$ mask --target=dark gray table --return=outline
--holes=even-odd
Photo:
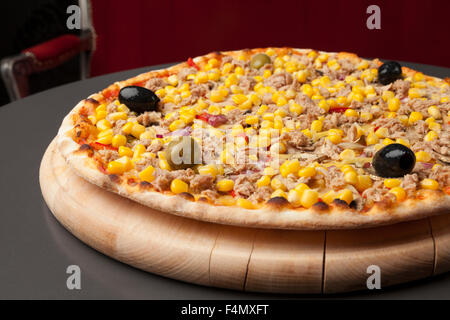
[[[181,282],[146,273],[111,259],[83,244],[62,227],[55,219],[47,207],[41,195],[38,178],[39,165],[45,149],[56,133],[62,119],[78,101],[92,93],[100,90],[117,80],[122,80],[146,71],[152,68],[144,68],[102,76],[66,85],[37,94],[0,108],[0,299],[182,299],[322,298],[404,299],[408,298],[437,299],[445,298],[450,300],[450,273],[429,279],[376,291],[361,292],[342,295],[324,296],[275,295],[239,292],[199,286]],[[68,290],[66,286],[67,275],[66,268],[70,265],[78,265],[82,269],[81,290]],[[440,77],[450,77],[450,69],[424,65],[404,64],[428,74]]]

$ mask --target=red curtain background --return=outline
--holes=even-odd
[[[93,59],[92,76],[143,66],[186,60],[189,56],[201,55],[211,51],[273,46],[285,46],[320,49],[328,51],[351,51],[363,56],[423,63],[450,67],[450,0],[417,1],[413,0],[380,1],[372,0],[335,1],[269,0],[186,1],[168,0],[92,0],[94,25],[98,35],[96,52]],[[377,4],[381,10],[381,30],[369,30],[366,26],[367,6]]]

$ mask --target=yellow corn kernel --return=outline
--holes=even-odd
[[[373,145],[378,143],[379,141],[379,139],[377,135],[373,133],[369,133],[366,138],[366,144],[369,145]]]
[[[294,189],[293,189],[289,191],[287,198],[288,201],[294,205],[298,206],[301,205],[301,193]]]
[[[208,74],[205,72],[198,72],[195,78],[194,82],[197,84],[206,83],[209,79]]]
[[[336,98],[336,101],[339,106],[346,106],[348,104],[347,97],[345,96],[340,96]]]
[[[358,176],[356,172],[352,171],[349,171],[344,174],[344,179],[346,183],[353,185],[357,185],[358,181]]]
[[[271,167],[266,167],[263,172],[264,175],[273,176],[277,174],[277,171]]]
[[[234,186],[234,181],[229,179],[223,179],[219,181],[218,181],[216,185],[218,191],[224,192],[228,192],[232,190],[233,190]]]
[[[326,112],[328,112],[330,108],[330,107],[329,103],[325,100],[321,100],[318,105],[318,106]]]
[[[283,197],[283,198],[287,199],[288,196],[286,194],[283,190],[279,189],[277,190],[276,190],[271,194],[271,198],[279,197]]]
[[[379,138],[384,138],[388,136],[389,134],[389,132],[387,128],[378,128],[375,133],[375,135]]]
[[[139,138],[142,133],[145,132],[146,129],[145,126],[141,125],[137,123],[133,123],[132,127],[130,132],[134,137]],[[125,133],[125,130],[124,131]]]
[[[258,178],[258,181],[256,183],[258,188],[260,188],[264,186],[268,186],[270,184],[271,180],[269,176],[267,175],[262,176],[259,180]]]
[[[435,122],[431,122],[430,124],[429,122],[429,129],[434,131],[439,132],[441,129],[441,125],[439,123]]]
[[[356,156],[355,152],[353,150],[349,149],[345,149],[340,153],[339,158],[342,160],[351,160],[355,158]]]
[[[344,165],[341,167],[341,171],[345,174],[347,172],[355,172],[355,170],[353,166],[346,164],[348,165]]]
[[[169,125],[169,130],[171,131],[175,131],[183,128],[187,125],[186,124],[183,120],[179,119],[174,121]]]
[[[171,182],[170,189],[173,193],[177,194],[185,192],[188,192],[189,186],[188,188],[188,184],[183,181],[179,179],[175,179]]]
[[[299,177],[312,177],[316,175],[316,169],[313,167],[306,167],[302,169],[300,169],[298,173]]]
[[[318,198],[319,196],[317,191],[310,189],[306,189],[301,196],[301,200],[300,202],[302,206],[306,208],[311,208],[316,202],[317,204]]]
[[[369,62],[367,60],[363,60],[357,65],[357,69],[359,70],[363,70],[368,68],[369,66]]]
[[[97,136],[98,136],[98,138],[104,137],[107,136],[113,136],[114,133],[112,129],[105,129],[107,130],[100,131]]]
[[[149,165],[148,167],[143,170],[139,173],[139,177],[142,181],[151,182],[155,179],[154,175],[155,169],[153,166]]]
[[[99,130],[102,130],[100,131],[106,130],[112,127],[112,125],[108,120],[104,119],[103,119],[99,121],[98,121],[96,125]]]
[[[388,105],[388,109],[393,112],[395,112],[399,110],[400,106],[400,100],[397,98],[393,98],[389,100]]]
[[[312,85],[307,84],[303,84],[305,85],[302,85],[301,89],[303,94],[305,94],[309,96],[310,98],[314,93],[314,92],[311,86]]]
[[[367,189],[371,187],[372,187],[373,183],[369,175],[359,175],[357,184],[355,185],[356,189],[360,192],[362,192]]]
[[[209,175],[215,178],[218,173],[218,170],[216,165],[211,164],[209,165],[199,166],[197,169],[200,175]]]
[[[296,159],[292,160],[286,160],[280,167],[280,172],[283,177],[287,177],[289,174],[293,174],[298,172],[300,169],[300,164],[298,160]]]
[[[406,194],[405,190],[401,187],[395,187],[391,189],[390,188],[389,192],[395,195],[397,200],[398,201],[402,201],[406,199]]]
[[[322,130],[323,126],[323,125],[322,121],[318,120],[314,120],[311,125],[311,130],[316,132],[320,132]]]
[[[269,70],[265,70],[263,74],[263,77],[267,79],[268,78],[272,75],[272,72]]]
[[[400,122],[404,125],[407,125],[408,123],[408,116],[404,115],[399,115],[398,118]]]
[[[107,168],[107,172],[110,174],[122,174],[126,171],[125,167],[121,162],[115,161],[111,161],[110,163],[109,161]]]
[[[294,103],[289,106],[289,111],[297,115],[301,114],[303,110],[303,107],[296,103]]]
[[[106,134],[104,135],[99,137],[96,141],[96,142],[106,145],[110,145],[112,142],[113,137],[112,134]]]
[[[212,90],[210,94],[210,100],[217,103],[220,102],[224,101],[224,97],[219,90]]]
[[[386,102],[394,98],[395,95],[394,92],[387,90],[382,93],[382,99]]]
[[[416,98],[420,98],[422,95],[421,90],[418,88],[410,88],[408,92],[408,94],[409,98],[413,99]]]
[[[392,139],[386,138],[381,142],[385,145],[387,145],[395,143]]]
[[[256,115],[250,115],[252,116],[247,116],[245,120],[246,123],[250,125],[254,125],[258,123],[259,121],[259,117]]]
[[[419,72],[416,72],[413,77],[414,81],[422,81],[424,80],[424,76],[423,73]]]
[[[419,151],[415,153],[416,159],[417,161],[422,162],[429,162],[431,160],[431,156],[428,152],[424,151]]]
[[[387,114],[386,112],[386,117],[389,118],[395,118],[396,114],[396,112],[388,112]]]
[[[328,138],[333,144],[337,144],[341,142],[342,138],[340,135],[336,134],[331,134],[327,136],[327,140]]]
[[[440,110],[434,105],[432,106],[430,106],[427,110],[430,115],[431,116],[435,119],[440,119],[442,118]]]
[[[450,101],[450,100],[449,96],[444,96],[446,97],[442,97],[440,100],[440,103],[446,103]]]
[[[238,206],[247,209],[254,209],[255,207],[253,203],[249,200],[243,198],[239,198],[236,203]]]
[[[176,87],[178,84],[178,79],[176,75],[172,75],[168,77],[168,81],[171,86]]]
[[[222,67],[221,72],[222,70],[222,74],[228,74],[233,70],[234,66],[230,63],[225,63]]]
[[[348,204],[350,204],[353,200],[353,195],[352,191],[348,189],[345,189],[339,192],[338,200],[339,199],[344,201]]]
[[[247,96],[246,96],[243,94],[236,94],[232,96],[232,100],[238,105],[242,104],[248,100]]]
[[[413,113],[412,111],[409,117],[408,122],[411,125],[418,121],[423,119],[423,115],[419,112],[417,112],[413,111]]]
[[[170,171],[171,169],[171,168],[168,162],[164,159],[160,159],[159,162],[159,167],[164,170]]]
[[[433,179],[427,179],[429,178],[425,179],[420,182],[421,188],[426,189],[432,190],[436,190],[440,187],[438,182],[437,181]]]
[[[138,158],[146,151],[146,147],[145,146],[141,144],[137,144],[134,148],[134,153],[133,158]]]
[[[223,196],[222,196],[217,199],[220,205],[225,206],[232,206],[236,204],[236,199],[235,201],[234,197],[227,195]]]
[[[385,179],[384,182],[384,186],[390,189],[393,188],[400,186],[401,182],[401,180],[399,179]]]
[[[273,178],[271,181],[271,186],[273,190],[275,190],[280,189],[285,191],[287,189],[285,185],[277,178]]]
[[[331,190],[330,191],[326,193],[321,197],[324,202],[330,205],[338,196],[338,195],[335,191]]]
[[[244,69],[242,67],[238,66],[235,68],[235,73],[238,75],[244,75],[245,73]]]
[[[409,148],[410,146],[410,144],[408,140],[407,139],[397,138],[395,142],[403,145]]]
[[[118,149],[119,156],[123,157],[124,156],[131,157],[133,156],[133,152],[130,148],[123,146],[119,146]]]
[[[365,121],[368,121],[372,120],[373,117],[372,113],[368,112],[361,112],[360,117],[360,118]]]
[[[118,147],[126,145],[127,142],[127,138],[123,135],[118,134],[113,137],[111,142],[112,146],[118,148]]]
[[[430,141],[432,141],[438,137],[438,135],[435,131],[431,131],[427,133],[424,139],[429,142]]]
[[[304,183],[301,183],[297,185],[294,189],[298,192],[299,192],[300,196],[302,195],[304,191],[310,189],[308,185]]]
[[[220,74],[217,72],[211,72],[207,74],[209,80],[214,81],[219,81],[220,79]]]

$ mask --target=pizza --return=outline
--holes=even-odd
[[[360,228],[416,219],[450,212],[450,79],[439,79],[405,67],[394,61],[367,60],[346,52],[333,53],[306,49],[280,48],[261,48],[207,54],[162,70],[151,71],[127,80],[115,83],[83,100],[65,117],[56,138],[58,149],[72,169],[85,180],[154,209],[185,217],[218,223],[252,227],[296,229],[333,229]]]

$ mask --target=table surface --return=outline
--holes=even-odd
[[[167,66],[161,65],[116,73],[77,82],[51,89],[7,105],[0,108],[0,129],[1,149],[0,168],[1,173],[0,186],[0,299],[277,299],[282,298],[309,299],[313,298],[324,299],[332,298],[351,299],[450,299],[450,273],[410,283],[384,289],[336,295],[282,295],[241,292],[189,284],[147,273],[114,260],[90,248],[74,237],[59,224],[48,209],[42,197],[39,185],[39,170],[40,162],[46,148],[55,135],[64,116],[83,98],[106,87],[115,81],[126,79],[143,72]],[[81,270],[81,290],[67,290],[66,282],[69,275],[65,271],[69,265],[78,265]],[[450,77],[450,69],[426,65],[402,63],[412,68],[437,77]]]

